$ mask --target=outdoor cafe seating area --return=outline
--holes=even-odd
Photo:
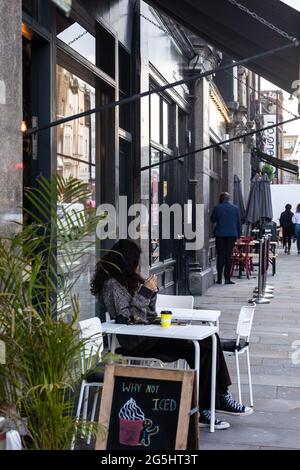
[[[235,243],[232,256],[231,276],[246,280],[257,278],[257,285],[253,292],[253,297],[241,305],[236,328],[232,333],[232,338],[221,339],[221,346],[226,356],[235,358],[235,377],[237,385],[237,398],[241,404],[247,402],[253,407],[255,400],[253,396],[249,345],[256,304],[269,303],[274,296],[273,287],[268,284],[267,279],[272,267],[272,275],[276,273],[277,242],[274,238],[268,222],[272,219],[272,206],[270,200],[270,187],[268,179],[257,174],[252,181],[249,199],[245,210],[241,195],[239,178],[235,178],[235,204],[239,206],[242,221],[244,225],[243,234]],[[162,371],[171,369],[180,370],[188,370],[188,364],[182,360],[170,363],[167,358],[155,358],[146,354],[137,356],[133,355],[118,344],[117,336],[121,335],[188,340],[194,343],[195,352],[195,382],[198,397],[198,380],[201,376],[200,365],[200,352],[199,341],[211,336],[212,342],[210,432],[214,433],[215,419],[216,360],[217,343],[216,336],[219,332],[219,323],[222,310],[194,309],[194,297],[189,295],[170,295],[158,294],[156,308],[158,317],[166,310],[172,312],[172,321],[169,328],[162,328],[159,322],[144,324],[117,324],[107,312],[102,323],[99,318],[92,318],[79,322],[80,335],[84,338],[92,338],[87,344],[86,353],[87,359],[86,364],[87,372],[91,364],[90,359],[95,356],[96,363],[101,363],[104,353],[111,352],[126,367],[147,367],[158,369]],[[91,374],[87,373],[82,381],[76,415],[78,419],[94,421],[100,406],[100,418],[106,414],[99,404],[100,392],[103,386],[103,373],[95,374],[91,369]],[[242,387],[240,373],[240,356],[245,354],[248,387]],[[72,449],[76,448],[76,436],[74,435]],[[87,444],[91,444],[91,433],[87,437]]]
[[[128,366],[148,367],[162,369],[188,369],[188,365],[183,361],[178,361],[174,363],[163,362],[153,357],[129,357],[125,351],[118,347],[117,335],[124,334],[155,337],[179,338],[193,341],[195,348],[195,364],[199,364],[199,345],[198,341],[206,337],[211,336],[213,340],[211,411],[213,418],[215,414],[216,345],[215,334],[219,332],[219,321],[221,314],[221,310],[194,309],[194,296],[159,295],[157,301],[157,309],[158,317],[167,307],[172,313],[172,327],[162,329],[160,325],[128,325],[116,324],[107,313],[105,322],[101,322],[99,318],[95,317],[79,322],[79,330],[82,338],[88,338],[85,349],[85,355],[82,359],[86,369],[81,385],[76,415],[78,420],[83,419],[89,421],[96,420],[104,377],[103,368],[95,373],[95,364],[102,364],[103,356],[105,352],[117,353],[120,361]],[[224,353],[228,356],[234,356],[236,361],[236,370],[238,386],[239,403],[248,402],[253,406],[253,399],[250,364],[249,342],[255,309],[255,302],[241,307],[236,328],[236,331],[232,331],[232,340],[227,339],[221,342]],[[239,368],[239,356],[245,352],[248,370],[248,391],[241,388]],[[91,445],[91,432],[86,437],[86,444]],[[70,449],[76,448],[75,434]],[[211,422],[210,432],[214,432],[214,418]],[[196,376],[202,373],[196,366]]]

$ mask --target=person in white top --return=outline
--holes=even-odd
[[[297,240],[297,246],[298,254],[300,254],[300,203],[297,205],[296,212],[293,216],[292,221],[295,225],[295,232]]]

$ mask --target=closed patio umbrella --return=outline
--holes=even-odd
[[[261,198],[260,183],[261,177],[258,175],[254,175],[256,176],[252,179],[250,191],[247,204],[245,216],[245,222],[249,224],[255,224],[260,221],[260,212]]]
[[[261,219],[264,219],[264,221],[272,220],[273,218],[273,212],[271,195],[270,182],[268,177],[267,174],[264,174],[260,183],[261,187]]]
[[[245,207],[243,197],[241,189],[241,182],[240,178],[236,175],[234,175],[234,184],[233,203],[239,208],[241,220],[242,223],[246,222],[245,221],[245,212],[246,214]]]
[[[259,223],[260,229],[267,222],[272,220],[273,216],[272,202],[271,197],[270,183],[267,175],[266,174],[262,176],[257,174],[252,180],[251,188],[247,205],[245,218],[247,224],[258,225]]]

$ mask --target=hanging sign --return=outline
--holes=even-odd
[[[264,148],[265,153],[271,156],[276,158],[277,148],[277,132],[276,127],[274,127],[264,131],[265,145],[265,150]],[[264,120],[264,127],[275,125],[277,121],[276,114],[266,114],[263,116]]]
[[[69,16],[71,9],[72,4],[72,0],[52,0],[54,4],[55,3],[66,15],[67,16]]]

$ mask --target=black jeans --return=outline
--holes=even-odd
[[[283,247],[286,247],[286,245],[289,251],[291,247],[291,244],[292,238],[294,234],[291,230],[283,228],[282,233],[283,231]]]
[[[185,359],[191,368],[194,369],[195,349],[193,342],[184,340],[168,339],[148,338],[132,350],[125,350],[129,356],[137,356],[160,359],[165,362],[172,362],[181,359]],[[201,355],[200,360],[199,405],[200,409],[210,409],[211,389],[212,342],[212,338],[208,338],[199,342]],[[219,396],[226,393],[231,382],[225,359],[223,353],[218,335],[217,336],[217,357],[216,380],[216,407],[219,407]],[[122,345],[122,336],[117,337]]]
[[[230,280],[231,264],[231,259],[234,246],[236,239],[235,237],[216,237],[216,244],[217,262],[217,266],[218,280],[220,281],[222,280],[223,270],[224,272],[224,276],[226,281]]]

